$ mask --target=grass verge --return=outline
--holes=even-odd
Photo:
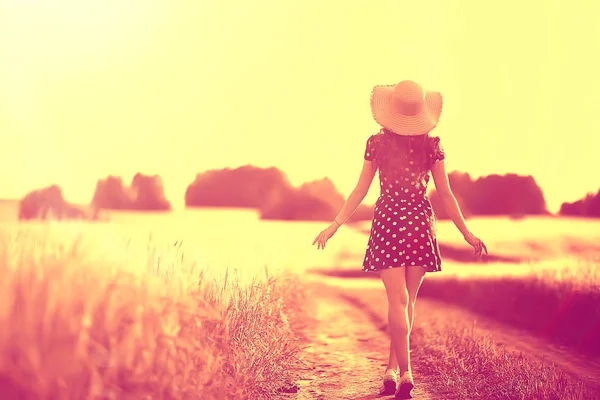
[[[455,304],[484,315],[526,330],[535,335],[546,338],[557,344],[568,346],[583,354],[594,357],[600,357],[600,284],[598,276],[598,262],[591,262],[578,268],[572,268],[561,271],[546,271],[525,277],[476,278],[462,277],[446,277],[426,280],[421,288],[420,295]]]
[[[591,386],[559,370],[551,363],[535,361],[509,351],[493,342],[490,337],[475,330],[465,321],[455,320],[447,318],[441,309],[432,310],[426,309],[430,313],[417,311],[414,328],[411,335],[412,363],[417,383],[421,377],[426,377],[432,392],[442,395],[446,399],[523,399],[532,400],[550,399],[583,400],[598,398],[600,394],[599,389]],[[387,302],[383,290],[365,289],[358,295],[352,295],[354,304],[378,319],[377,324],[385,324],[387,308],[375,306]]]
[[[440,324],[429,324],[426,328],[420,327],[414,331],[414,348],[416,369],[420,375],[428,375],[433,377],[433,385],[440,393],[446,393],[447,398],[476,399],[578,400],[596,399],[599,394],[598,390],[589,386],[558,370],[553,364],[535,361],[508,351],[503,347],[499,347],[488,337],[474,334],[468,329],[448,323]]]
[[[85,233],[76,240],[32,233],[15,227],[0,233],[0,380],[0,391],[4,398],[36,399],[40,398],[69,399],[117,398],[126,399],[162,398],[167,399],[273,399],[282,387],[288,386],[297,379],[299,347],[287,320],[287,305],[300,291],[298,280],[291,276],[261,274],[243,283],[230,275],[222,279],[209,278],[193,261],[187,260],[181,247],[175,246],[168,252],[156,251],[151,243],[143,257],[105,259],[97,251],[94,257],[84,246]]]

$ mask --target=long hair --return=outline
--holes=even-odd
[[[396,170],[410,166],[424,172],[430,169],[432,165],[432,155],[437,151],[442,151],[439,145],[439,138],[432,137],[428,134],[413,136],[404,136],[396,134],[383,128],[378,136],[378,161],[381,166],[389,171]]]

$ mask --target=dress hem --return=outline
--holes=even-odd
[[[426,272],[442,272],[441,268],[437,269],[428,269],[431,268],[426,266],[410,265],[411,266],[406,265],[404,266],[397,266],[389,268],[371,269],[361,269],[361,271],[366,273],[375,272],[381,272],[382,270],[398,268],[403,267],[420,267],[426,269]]]

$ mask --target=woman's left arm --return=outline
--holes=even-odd
[[[340,226],[348,220],[362,202],[368,192],[377,169],[376,164],[372,161],[364,160],[362,170],[357,183],[354,189],[349,196],[341,209],[330,226],[321,232],[313,242],[313,245],[318,242],[318,248],[324,248],[327,241],[337,230]]]

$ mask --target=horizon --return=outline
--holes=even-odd
[[[337,191],[340,192],[347,200],[348,194],[342,193],[334,180],[326,176],[315,180],[305,181],[298,183],[292,183],[289,179],[286,172],[275,166],[256,168],[276,168],[285,176],[293,187],[298,188],[304,183],[308,183],[325,179],[329,179],[333,184]],[[171,205],[173,210],[189,208],[185,204],[184,195],[185,197],[185,190],[181,195],[180,201],[169,198],[166,190],[164,191],[166,199]],[[545,196],[544,188],[540,186],[534,176],[532,176],[537,186],[541,189],[546,205],[547,211],[553,214],[558,214],[560,210],[560,206],[556,209],[552,209],[549,205]],[[211,169],[198,172],[197,175],[201,175],[208,172],[214,171],[233,170],[246,166],[257,167],[251,164],[245,164],[247,165],[233,166],[217,169]],[[379,185],[376,174],[368,194],[365,199],[372,197],[372,192],[376,192],[379,197]],[[89,195],[89,202],[80,202],[72,201],[64,195],[66,201],[72,204],[87,205],[91,204],[94,192]],[[0,197],[0,201],[20,201],[27,193],[20,198],[12,198]],[[138,171],[137,173],[148,176],[154,176],[158,175],[162,182],[164,187],[166,185],[163,178],[158,174],[145,174],[144,172]],[[121,178],[125,187],[129,186],[133,178],[128,180],[121,176],[115,176]],[[489,176],[499,174],[491,174],[479,177],[475,177],[471,176],[472,181]],[[527,176],[529,175],[517,174],[509,172],[499,175],[504,176],[514,174],[520,176]],[[375,202],[363,201],[362,204],[373,206]],[[465,173],[462,171],[453,170],[448,172],[449,175],[453,173]],[[97,182],[108,178],[108,176],[98,178]],[[596,191],[587,193],[593,195],[599,192],[600,188]],[[434,189],[436,185],[431,185],[430,190]],[[62,186],[58,183],[54,183],[58,185],[62,191]],[[30,190],[34,190],[43,189],[41,187]],[[191,180],[188,186],[194,182]],[[564,201],[559,204],[568,203]]]
[[[380,129],[370,114],[369,99],[372,86],[412,79],[444,95],[444,108],[439,125],[431,134],[440,137],[447,154],[447,170],[467,172],[475,179],[485,175],[513,173],[533,176],[542,189],[550,212],[598,190],[600,183],[587,177],[600,144],[598,112],[600,81],[593,78],[600,67],[600,59],[588,50],[600,47],[599,3],[580,9],[564,2],[538,0],[524,4],[514,0],[491,13],[486,5],[445,2],[400,4],[389,0],[367,7],[339,2],[282,3],[271,0],[252,2],[183,4],[106,1],[83,3],[61,0],[48,4],[7,0],[0,7],[0,50],[6,57],[0,67],[0,131],[4,151],[0,167],[5,172],[0,190],[0,198],[20,199],[30,191],[56,183],[70,202],[89,202],[97,180],[112,174],[128,183],[136,172],[162,176],[166,196],[176,208],[183,205],[183,194],[198,172],[250,164],[263,168],[273,166],[285,172],[293,186],[328,176],[346,198],[358,180],[366,139]],[[372,187],[364,203],[372,204],[380,193]]]

